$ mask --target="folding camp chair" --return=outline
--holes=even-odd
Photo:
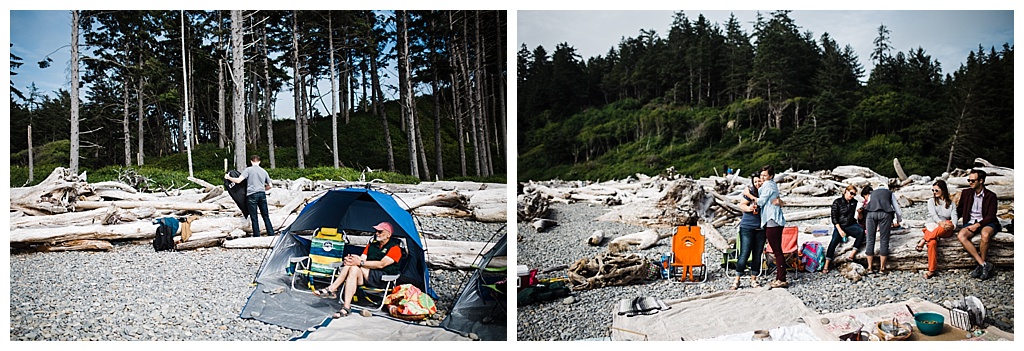
[[[799,278],[800,263],[798,239],[799,233],[799,228],[795,226],[788,226],[783,229],[782,236],[782,253],[787,271],[792,271],[796,274],[795,278]],[[772,252],[771,245],[766,244],[763,257],[770,263],[774,264],[775,260],[775,253]],[[768,255],[772,257],[770,260],[767,259]],[[774,267],[774,269],[778,269],[778,267]]]
[[[381,279],[385,284],[384,288],[371,287],[364,285],[359,286],[359,293],[353,297],[358,300],[360,294],[370,304],[376,306],[376,309],[383,310],[384,301],[385,297],[397,286],[397,282],[401,275],[400,273],[393,275],[383,275]],[[407,262],[411,261],[406,257],[409,253],[406,244],[405,238],[392,236],[390,240],[398,240],[400,248],[402,252],[402,257],[399,261],[392,264],[398,264],[400,268],[399,273],[405,270]],[[339,293],[339,301],[343,303],[343,294]],[[344,291],[344,282],[339,288],[339,292]]]
[[[479,276],[477,280],[479,294],[484,302],[494,302],[496,308],[500,308],[503,314],[507,312],[506,306],[507,294],[507,266],[501,267],[484,267],[479,269]]]
[[[336,278],[338,269],[343,265],[342,260],[345,246],[344,231],[339,232],[336,228],[319,228],[315,232],[311,241],[309,256],[293,257],[289,259],[291,274],[291,288],[297,291],[311,293],[316,289],[315,283],[332,284]],[[302,280],[306,285],[300,288],[295,285]],[[300,276],[306,278],[300,280]]]
[[[732,276],[732,275],[736,274],[734,269],[730,270],[729,265],[735,267],[738,263],[738,257],[741,244],[740,242],[741,238],[738,232],[737,233],[735,244],[723,253],[723,266],[726,270],[728,275]],[[762,276],[765,272],[765,255],[762,254],[759,261],[757,263],[757,276]],[[753,275],[753,266],[756,262],[752,262],[753,252],[753,247],[747,259],[747,265]]]
[[[686,283],[689,276],[691,282],[698,282],[695,270],[700,267],[700,282],[706,281],[708,276],[707,268],[704,257],[704,248],[705,238],[699,226],[678,226],[676,234],[672,237],[672,258],[671,263],[670,276],[675,274],[676,268],[680,268],[680,280]]]

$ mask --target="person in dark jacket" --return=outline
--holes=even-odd
[[[831,207],[831,219],[835,229],[832,234],[832,239],[827,249],[823,269],[823,273],[828,273],[830,268],[830,263],[834,259],[835,250],[840,243],[847,241],[850,236],[855,238],[853,250],[850,255],[850,260],[852,261],[859,247],[864,245],[865,237],[864,230],[857,222],[855,215],[857,204],[855,197],[857,193],[856,187],[849,185],[844,191],[842,196],[834,201]]]
[[[973,169],[969,172],[968,181],[970,188],[963,190],[960,195],[957,210],[958,215],[962,222],[963,227],[956,236],[965,249],[979,264],[971,274],[972,277],[984,280],[989,278],[993,265],[987,262],[987,252],[989,242],[994,235],[1002,229],[996,217],[997,207],[997,201],[996,194],[984,186],[986,175],[985,171]],[[970,238],[979,233],[981,234],[980,251],[975,248]]]

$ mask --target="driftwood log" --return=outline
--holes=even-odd
[[[567,272],[569,281],[573,290],[583,290],[614,286],[630,285],[641,281],[645,278],[649,268],[647,259],[637,253],[628,253],[625,244],[610,244],[608,251],[599,253],[591,258],[583,258],[571,264]]]
[[[57,166],[50,175],[38,184],[27,188],[11,188],[11,210],[33,215],[46,215],[70,212],[74,210],[74,206],[79,196],[86,196],[94,194],[92,188],[87,182],[80,180],[78,175],[74,175],[70,170]]]
[[[672,233],[661,234],[656,229],[649,229],[644,231],[625,235],[616,238],[610,241],[609,246],[621,243],[629,245],[637,245],[637,248],[641,250],[647,249],[656,245],[662,239],[667,238],[672,236]]]

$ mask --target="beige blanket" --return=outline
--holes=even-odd
[[[965,340],[968,332],[949,325],[950,318],[949,311],[945,307],[929,301],[915,298],[905,301],[821,315],[809,314],[803,317],[811,330],[823,340],[832,341],[838,341],[840,335],[852,332],[863,326],[863,330],[874,334],[877,333],[876,323],[883,320],[892,320],[894,316],[900,323],[907,322],[914,324],[913,318],[907,306],[915,312],[935,312],[943,315],[946,321],[942,333],[933,337],[922,334],[915,328],[908,340],[915,341]],[[1013,334],[1004,332],[990,325],[983,336],[969,338],[973,340],[1013,340]]]
[[[797,324],[799,317],[814,314],[799,299],[784,289],[776,289],[759,288],[733,291],[723,291],[694,297],[665,301],[669,308],[652,315],[640,315],[629,317],[617,314],[618,304],[612,308],[613,319],[611,330],[611,340],[653,340],[674,341],[707,339],[742,332]]]

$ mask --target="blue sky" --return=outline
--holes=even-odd
[[[817,40],[826,31],[841,47],[850,44],[868,73],[873,66],[870,57],[879,26],[883,24],[889,29],[893,51],[907,52],[920,47],[935,60],[939,61],[945,74],[956,70],[971,51],[977,51],[979,44],[987,50],[994,45],[999,52],[1003,43],[1014,45],[1013,11],[829,11],[795,10],[789,15],[803,31],[811,31]],[[604,55],[624,37],[637,37],[640,29],[655,30],[661,38],[666,38],[675,11],[518,11],[517,44],[525,43],[530,50],[541,44],[550,54],[557,43],[566,42],[576,49],[584,59],[598,55]],[[746,33],[750,34],[758,11],[750,10],[726,11],[705,11],[684,11],[693,22],[700,14],[723,27],[732,12],[742,24]],[[761,10],[762,14],[767,18],[772,10]]]

